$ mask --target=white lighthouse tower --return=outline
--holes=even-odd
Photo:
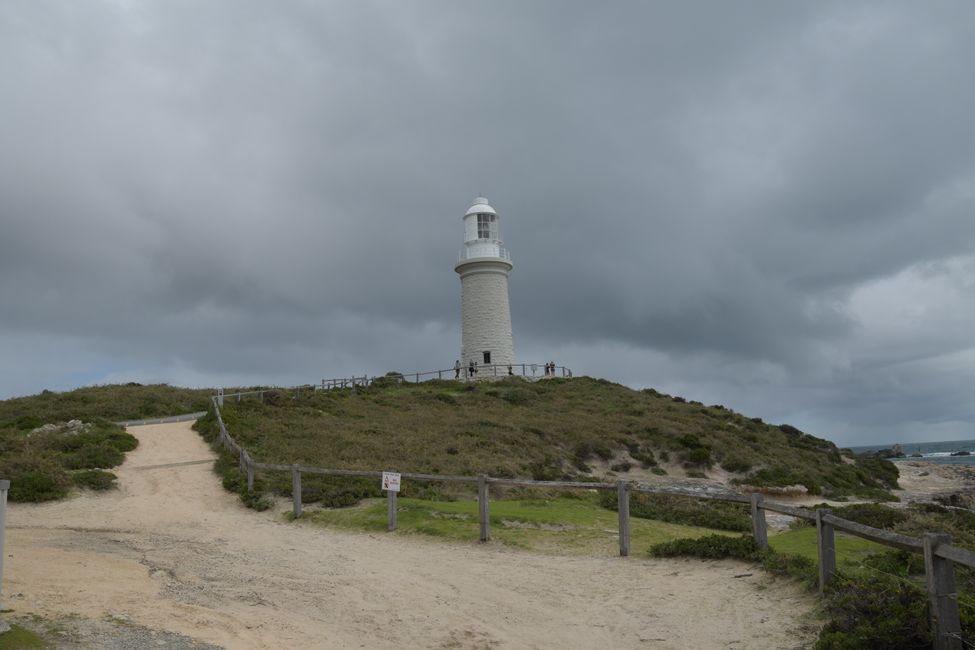
[[[500,238],[499,217],[486,198],[478,197],[463,217],[465,238],[455,270],[460,275],[462,300],[462,335],[461,360],[465,368],[473,361],[479,366],[506,365],[514,363],[512,332],[508,292],[508,274],[513,268],[508,251],[504,249]]]

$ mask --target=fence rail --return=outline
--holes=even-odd
[[[452,379],[471,381],[487,378],[502,378],[508,376],[520,376],[531,379],[542,379],[548,377],[557,377],[570,378],[574,375],[569,367],[553,365],[547,368],[548,364],[490,364],[476,367],[472,374],[468,366],[428,371],[393,374],[404,382],[415,383],[435,379]],[[219,406],[223,406],[224,399],[233,399],[240,403],[242,398],[253,395],[263,402],[264,394],[273,390],[292,391],[299,395],[303,391],[328,390],[367,387],[378,379],[389,379],[389,375],[371,377],[365,375],[344,378],[322,379],[320,383],[309,384],[287,387],[269,387],[231,393],[225,393],[224,388],[219,388],[216,396]],[[154,420],[143,420],[119,422],[122,426],[159,423],[169,421],[180,421],[161,418]],[[174,416],[178,418],[195,419],[202,416],[202,413]]]
[[[476,366],[472,373],[470,366],[398,374],[404,381],[418,383],[424,380],[435,379],[457,379],[470,380],[487,377],[520,376],[534,378],[542,378],[550,376],[572,377],[572,371],[568,367],[556,366],[550,371],[545,370],[546,364],[523,364],[488,364]],[[382,379],[383,376],[369,377],[365,375],[361,377],[330,379],[322,379],[320,389],[326,390],[359,386],[367,386],[377,379]]]
[[[206,415],[206,411],[192,413],[165,417],[146,419],[121,421],[114,423],[122,427],[135,426],[180,422],[185,421],[195,420]]]
[[[835,529],[887,546],[923,555],[935,650],[961,650],[962,642],[953,563],[975,568],[975,552],[950,545],[950,536],[928,532],[920,539],[868,526],[832,515],[829,509],[811,510],[765,500],[763,494],[709,493],[664,486],[647,486],[620,480],[614,483],[574,481],[543,481],[499,477],[443,475],[402,472],[400,478],[421,481],[445,481],[477,484],[478,490],[480,541],[490,541],[490,510],[488,485],[501,485],[564,489],[617,490],[619,547],[620,556],[628,557],[630,548],[630,493],[670,495],[731,502],[750,505],[753,537],[759,549],[769,549],[765,511],[783,514],[816,523],[817,537],[819,584],[821,593],[836,576]],[[383,470],[355,470],[311,467],[298,464],[276,464],[255,462],[247,451],[237,443],[227,430],[219,410],[224,398],[255,394],[263,395],[262,390],[243,393],[213,396],[212,402],[220,433],[220,443],[238,455],[240,471],[246,474],[248,489],[253,489],[254,471],[279,471],[292,473],[293,516],[297,518],[302,515],[301,474],[377,478],[383,475]],[[396,530],[396,491],[387,491],[388,531]]]

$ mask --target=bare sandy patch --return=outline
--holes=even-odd
[[[230,648],[312,647],[329,648],[392,646],[407,648],[792,648],[809,646],[815,633],[808,624],[816,603],[811,595],[787,581],[773,581],[742,563],[607,557],[564,557],[515,551],[496,544],[447,544],[402,534],[379,535],[328,530],[283,521],[280,510],[257,514],[242,507],[236,497],[223,490],[209,463],[192,463],[214,455],[187,423],[132,427],[141,444],[118,470],[120,489],[106,494],[87,493],[61,503],[10,506],[5,584],[6,603],[20,614],[31,612],[52,617],[74,614],[92,619],[117,618]]]

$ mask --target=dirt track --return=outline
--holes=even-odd
[[[810,645],[813,634],[799,622],[808,619],[814,600],[798,588],[739,563],[604,557],[559,557],[514,551],[492,544],[449,545],[400,534],[376,535],[331,531],[283,521],[280,510],[260,513],[247,510],[220,486],[209,462],[152,468],[144,466],[210,460],[214,455],[187,423],[131,427],[141,444],[118,470],[120,489],[106,494],[87,494],[64,502],[9,507],[4,602],[18,614],[35,613],[55,619],[73,614],[89,619],[113,619],[180,634],[229,648],[346,647],[453,648],[792,648]]]

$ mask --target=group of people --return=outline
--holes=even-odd
[[[476,377],[478,368],[475,361],[471,360],[468,365],[468,369],[467,376],[471,378]],[[454,368],[455,372],[455,379],[459,379],[462,366],[459,360],[455,360]]]
[[[468,363],[467,372],[467,377],[472,378],[476,378],[478,371],[478,365],[476,361],[472,360]],[[551,376],[556,376],[556,365],[554,361],[544,364],[544,374],[546,377]],[[463,367],[459,359],[454,363],[455,379],[459,379],[461,371]],[[514,374],[511,364],[507,364],[507,373],[509,376]],[[532,368],[533,375],[534,374],[536,366],[533,363]]]

